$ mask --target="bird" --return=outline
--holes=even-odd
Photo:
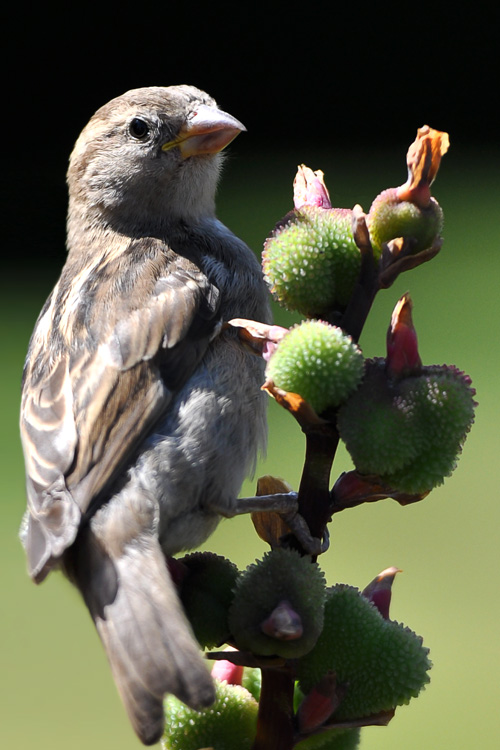
[[[215,216],[215,198],[225,147],[245,128],[237,119],[220,109],[212,97],[192,85],[134,88],[99,108],[77,139],[68,166],[67,256],[61,275],[39,316],[31,338],[23,372],[20,425],[26,472],[27,509],[20,530],[30,577],[38,584],[53,570],[60,570],[78,588],[95,624],[132,727],[145,746],[159,741],[164,727],[163,698],[169,692],[198,711],[215,701],[213,682],[182,607],[168,567],[168,558],[206,541],[222,517],[235,515],[243,479],[251,473],[266,440],[266,397],[262,390],[264,361],[250,353],[226,321],[236,318],[270,321],[269,295],[256,254]]]

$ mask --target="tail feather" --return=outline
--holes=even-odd
[[[163,697],[170,692],[194,709],[201,709],[213,703],[215,696],[213,683],[189,624],[185,617],[158,541],[152,535],[125,547],[121,556],[111,560],[92,539],[84,555],[80,549],[79,559],[85,562],[85,575],[75,576],[86,601],[107,654],[115,682],[134,729],[142,742],[147,745],[157,742],[162,736],[164,724]]]

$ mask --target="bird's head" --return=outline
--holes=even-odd
[[[73,221],[89,224],[104,223],[119,231],[130,233],[159,230],[178,220],[193,221],[213,214],[216,188],[221,165],[221,151],[245,128],[237,119],[219,109],[212,98],[195,87],[182,85],[133,89],[114,99],[97,111],[79,136],[70,159],[68,182],[70,195],[69,224]]]

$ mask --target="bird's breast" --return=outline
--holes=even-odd
[[[198,546],[212,533],[218,522],[220,508],[231,514],[245,476],[253,470],[259,449],[264,449],[266,436],[266,398],[259,388],[264,380],[261,360],[244,350],[232,336],[223,334],[210,348],[198,369],[175,397],[167,414],[145,442],[137,460],[129,472],[129,482],[123,491],[139,490],[157,499],[160,510],[160,537],[164,551],[169,555]]]

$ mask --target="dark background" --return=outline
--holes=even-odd
[[[9,10],[4,37],[6,81],[9,94],[4,113],[4,190],[6,263],[24,263],[28,254],[37,265],[59,267],[64,257],[65,171],[74,140],[95,110],[111,98],[137,86],[190,83],[208,91],[223,108],[240,119],[249,130],[233,147],[240,158],[273,166],[273,157],[290,152],[293,166],[317,150],[339,156],[348,151],[377,151],[390,144],[396,153],[405,152],[418,127],[426,123],[451,134],[452,155],[469,148],[480,154],[496,146],[498,137],[498,11],[481,12],[481,3],[454,6],[429,3],[390,5],[377,3],[361,7],[353,3],[261,3],[228,5],[185,3],[176,7],[166,3],[137,2],[133,4],[85,3],[26,10],[21,4]]]

